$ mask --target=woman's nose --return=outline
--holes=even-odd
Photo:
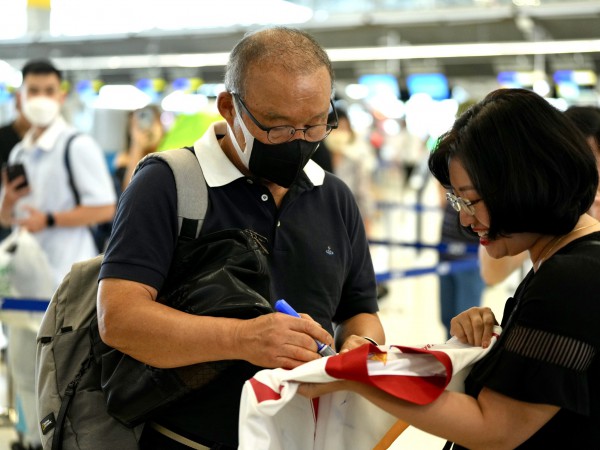
[[[459,213],[459,220],[462,226],[465,227],[469,226],[476,222],[476,219],[474,215],[471,215],[467,213],[463,208]]]

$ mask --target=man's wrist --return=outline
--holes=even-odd
[[[48,212],[46,215],[46,227],[49,228],[54,227],[55,223],[56,223],[54,215],[52,213]]]
[[[12,217],[10,216],[8,216],[8,220],[4,214],[0,214],[0,226],[4,228],[11,228],[12,226]]]

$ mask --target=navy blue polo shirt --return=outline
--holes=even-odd
[[[258,180],[242,175],[227,158],[219,146],[214,127],[210,129],[194,146],[208,184],[209,205],[201,233],[208,233],[228,228],[250,228],[268,239],[272,300],[284,298],[299,312],[307,313],[333,335],[333,322],[341,322],[359,313],[373,313],[377,311],[374,273],[362,219],[352,194],[342,181],[311,162],[283,199],[278,209],[269,191]],[[143,283],[160,290],[168,273],[177,240],[176,188],[173,174],[166,163],[152,158],[136,175],[119,200],[112,236],[100,271],[100,278],[119,278]],[[192,393],[183,401],[159,414],[154,420],[197,442],[218,442],[237,447],[237,425],[242,384],[237,380],[225,389],[214,389],[210,386]]]
[[[208,233],[228,228],[250,228],[268,239],[272,300],[284,298],[299,312],[307,313],[333,334],[332,322],[341,322],[359,313],[373,313],[378,310],[375,291],[375,277],[363,223],[352,193],[340,179],[326,171],[321,185],[314,185],[305,173],[293,184],[278,209],[268,189],[255,179],[243,176],[227,159],[218,157],[217,169],[210,155],[215,149],[208,150],[197,143],[196,149],[209,185],[209,206],[201,233]],[[141,169],[120,198],[111,241],[105,255],[99,278],[120,278],[144,283],[160,290],[168,273],[177,238],[176,194],[174,177],[167,164],[158,160],[152,160]],[[237,178],[230,180],[232,171],[238,172]],[[226,163],[232,167],[222,167]]]

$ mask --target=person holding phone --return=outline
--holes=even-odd
[[[57,287],[75,261],[91,258],[98,252],[89,226],[111,220],[115,210],[116,197],[104,155],[100,147],[90,136],[80,133],[66,123],[60,112],[66,94],[61,87],[62,73],[46,60],[35,60],[27,63],[22,69],[23,81],[17,96],[24,116],[31,126],[22,139],[10,152],[8,166],[1,171],[2,188],[0,194],[0,224],[5,227],[22,227],[33,235],[48,258]],[[41,448],[37,424],[34,378],[36,347],[36,331],[15,326],[8,329],[8,351],[16,364],[9,364],[10,377],[15,381],[14,392],[21,409],[16,427],[19,431],[20,439],[12,448]],[[72,136],[69,153],[69,164],[72,170],[74,187],[70,184],[66,159],[66,146]]]
[[[120,191],[124,190],[129,183],[138,161],[148,154],[157,151],[164,135],[164,128],[161,121],[161,109],[156,105],[148,105],[143,108],[134,111],[129,115],[128,126],[127,141],[128,145],[127,149],[119,154],[116,159],[115,168],[115,177]]]
[[[62,75],[48,60],[33,60],[23,67],[23,83],[17,95],[24,116],[32,126],[10,153],[7,169],[2,171],[2,193],[0,197],[0,222],[4,227],[20,226],[33,233],[47,255],[55,275],[56,286],[69,270],[73,262],[95,256],[97,252],[89,226],[110,220],[114,214],[116,198],[105,159],[100,147],[90,136],[79,133],[65,121],[60,112],[65,96],[61,87]],[[81,197],[78,202],[69,181],[65,158],[66,144],[69,138],[75,134],[69,153],[69,162],[72,169],[75,188]]]
[[[12,122],[0,127],[0,167],[4,167],[7,165],[10,152],[23,137],[29,129],[31,125],[22,112],[19,97],[15,96],[16,117]],[[0,225],[0,240],[2,240],[10,234],[11,228],[9,227],[4,227]],[[1,177],[0,179],[0,187],[1,185]]]

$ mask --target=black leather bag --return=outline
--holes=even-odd
[[[269,278],[266,257],[265,238],[250,230],[225,230],[202,236],[196,240],[179,243],[170,272],[164,287],[158,297],[158,301],[177,309],[191,314],[244,319],[249,319],[274,311],[270,303]],[[153,415],[194,391],[208,386],[217,388],[220,376],[232,383],[232,373],[242,378],[237,382],[242,383],[260,369],[244,361],[223,361],[209,362],[173,369],[160,369],[149,366],[103,344],[97,332],[92,334],[95,357],[102,367],[101,382],[107,404],[108,413],[127,426],[134,426],[149,420]]]

